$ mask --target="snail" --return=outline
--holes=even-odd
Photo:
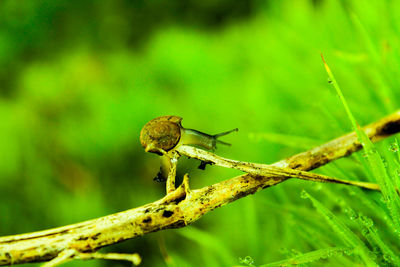
[[[218,138],[238,130],[237,128],[229,131],[213,135],[211,135],[192,129],[184,128],[181,124],[182,118],[177,116],[162,116],[149,121],[142,129],[140,135],[140,141],[145,151],[155,153],[161,156],[161,167],[159,172],[154,180],[161,182],[167,180],[167,192],[171,192],[168,188],[174,188],[174,184],[169,186],[168,183],[168,178],[171,174],[171,170],[176,166],[176,162],[172,162],[171,153],[168,153],[181,145],[187,145],[198,146],[208,150],[215,150],[217,144],[229,145],[231,144],[218,140]],[[209,162],[201,162],[199,168],[204,170],[205,166]]]
[[[142,129],[140,135],[141,144],[145,149],[145,151],[155,153],[159,155],[163,155],[180,145],[192,145],[201,147],[208,150],[215,150],[217,144],[229,145],[231,144],[218,140],[219,137],[224,136],[230,133],[238,130],[238,128],[228,131],[213,135],[211,135],[192,129],[183,128],[181,124],[182,118],[177,116],[162,116],[149,121]]]

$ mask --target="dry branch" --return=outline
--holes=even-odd
[[[106,246],[149,233],[165,229],[183,227],[197,220],[209,211],[263,189],[280,183],[288,179],[288,175],[284,176],[274,173],[265,173],[259,174],[245,174],[196,190],[190,190],[187,174],[182,184],[177,189],[158,201],[134,209],[79,223],[43,231],[12,236],[0,237],[0,265],[5,265],[44,261],[48,261],[57,257],[68,255],[72,258],[76,255],[92,252],[102,247]],[[360,149],[361,145],[358,141],[354,132],[307,151],[288,158],[271,165],[277,169],[288,168],[304,171],[314,169],[329,162],[350,154]],[[372,141],[377,141],[400,131],[400,111],[363,128]],[[181,146],[177,151],[196,158],[200,155],[198,151],[190,151]],[[227,160],[215,156],[213,160]]]
[[[305,180],[317,182],[334,183],[350,185],[353,185],[361,188],[381,191],[378,185],[373,183],[354,181],[344,180],[337,178],[328,176],[290,168],[277,166],[275,164],[269,165],[238,161],[220,157],[214,154],[191,146],[182,145],[176,150],[181,154],[198,159],[209,164],[240,170],[254,176],[269,176],[280,177],[281,179],[288,178],[297,178]]]

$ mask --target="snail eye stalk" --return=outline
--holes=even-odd
[[[218,140],[219,137],[227,135],[233,132],[236,132],[240,129],[236,128],[234,129],[233,129],[229,131],[224,132],[214,135],[213,136],[214,140],[215,138],[216,143],[222,144],[227,146],[231,146],[231,144],[226,142],[224,142],[220,140]]]
[[[214,151],[216,149],[216,145],[219,144],[230,146],[231,144],[222,141],[218,139],[219,137],[224,136],[233,132],[238,131],[238,129],[236,128],[232,130],[220,133],[215,135],[211,135],[192,129],[188,129],[182,128],[182,133],[181,137],[180,144],[185,145],[192,145],[199,146],[205,149]]]
[[[215,139],[216,138],[227,135],[233,132],[236,132],[240,129],[236,128],[234,129],[233,129],[229,131],[224,132],[214,135]]]

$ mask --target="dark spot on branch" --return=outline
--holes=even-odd
[[[172,216],[174,212],[166,210],[165,209],[162,215],[164,217],[168,218]]]
[[[296,165],[292,166],[289,165],[290,168],[294,169],[298,169],[302,167],[302,165],[298,163]]]
[[[317,168],[325,164],[319,161],[318,162],[314,162],[310,167],[309,170],[312,170]]]
[[[387,123],[380,128],[377,129],[378,134],[381,135],[389,135],[397,133],[400,131],[400,121],[398,120],[396,121],[392,121]]]
[[[319,167],[325,164],[330,161],[328,157],[324,154],[320,153],[313,154],[310,160],[310,166],[305,169],[310,170],[311,170]]]
[[[148,223],[152,221],[152,219],[153,218],[149,217],[145,219],[144,218],[143,223]]]
[[[76,240],[80,241],[84,241],[89,239],[89,237],[80,237]]]
[[[93,237],[92,235],[92,240],[97,240],[98,238],[101,234],[102,233],[99,233],[95,234]]]
[[[176,204],[176,205],[180,203],[181,202],[186,199],[186,193],[184,193],[180,196],[177,196],[174,200],[173,198],[169,200],[164,203],[166,205],[172,204]],[[158,209],[154,212],[156,212],[160,211],[160,209]]]
[[[152,212],[157,213],[160,211],[161,211],[165,210],[165,206],[161,206],[159,207],[158,207]]]
[[[164,226],[166,227],[162,227],[158,230],[167,229],[174,229],[183,227],[187,225],[184,220],[179,220],[171,224]]]
[[[255,194],[253,193],[257,192],[257,188],[256,187],[254,188],[250,188],[252,189],[242,192],[244,191],[237,192],[236,191],[232,201],[234,201],[238,199],[242,198],[250,194]]]
[[[181,197],[174,200],[173,202],[176,204],[178,204],[182,201],[186,199],[186,193],[185,195]]]
[[[174,223],[171,225],[173,229],[174,228],[180,228],[186,226],[186,225],[184,220],[178,220],[178,221]]]
[[[208,186],[207,190],[205,190],[204,195],[208,195],[213,193],[215,191],[215,187],[213,186]]]
[[[58,252],[57,252],[51,251],[53,252],[45,253],[45,255],[38,255],[25,257],[22,261],[18,261],[17,265],[18,264],[22,263],[35,262],[39,262],[46,261],[50,260],[54,258],[58,255]],[[13,264],[16,264],[16,262],[14,258],[13,260]]]
[[[151,211],[149,210],[151,209],[147,208],[144,213],[147,213]]]

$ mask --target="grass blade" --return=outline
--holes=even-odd
[[[360,142],[365,150],[365,156],[368,162],[368,166],[372,172],[381,189],[384,200],[388,208],[396,229],[400,229],[400,200],[395,186],[388,173],[382,158],[372,142],[358,124],[350,109],[336,80],[331,70],[327,64],[323,56],[321,55],[325,68],[333,86],[335,89],[343,105],[355,131],[358,137]],[[400,234],[399,230],[397,234]]]
[[[214,236],[209,233],[193,227],[188,228],[184,228],[175,232],[195,242],[204,248],[208,249],[211,252],[216,253],[225,265],[230,265],[234,263],[235,258],[231,253],[226,245],[222,241],[218,239]]]
[[[354,248],[354,252],[360,255],[363,261],[369,266],[375,266],[376,264],[368,256],[370,252],[364,243],[341,221],[329,210],[324,206],[317,200],[305,191],[301,193],[302,198],[306,198],[310,199],[313,205],[317,210],[326,220],[331,227],[346,245]]]
[[[262,267],[284,266],[295,265],[307,263],[308,263],[331,257],[338,256],[342,256],[344,252],[346,254],[351,254],[353,251],[353,249],[345,247],[329,247],[331,248],[326,248],[313,251],[296,256],[289,259],[288,259],[263,265],[259,266]]]

